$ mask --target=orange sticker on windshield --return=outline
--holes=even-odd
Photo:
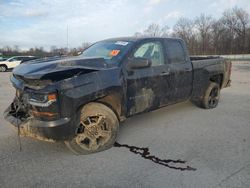
[[[109,55],[112,56],[117,56],[119,54],[120,50],[112,50]]]

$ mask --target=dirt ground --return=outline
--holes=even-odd
[[[73,155],[62,143],[48,143],[26,138],[21,138],[23,150],[19,152],[17,133],[10,124],[3,120],[2,113],[12,100],[14,95],[14,90],[9,81],[10,72],[0,74],[0,187],[103,187],[151,187],[202,188],[206,187],[217,188],[250,188],[250,62],[233,62],[232,87],[222,90],[220,103],[216,109],[210,110],[201,109],[188,102],[166,107],[153,112],[133,117],[122,124],[117,141],[119,144],[109,150],[100,153],[84,156]],[[150,154],[142,157],[143,153],[149,150]],[[135,154],[135,150],[142,154]]]

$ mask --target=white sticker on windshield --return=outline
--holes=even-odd
[[[128,42],[122,41],[118,41],[114,44],[125,46],[129,43]]]

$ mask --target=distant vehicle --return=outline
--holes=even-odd
[[[6,60],[2,61],[0,61],[0,72],[4,72],[8,70],[9,69],[15,68],[17,66],[22,63],[26,61],[28,61],[32,60],[37,59],[36,57],[32,56],[16,56],[12,57]]]

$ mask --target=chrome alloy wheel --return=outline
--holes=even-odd
[[[105,116],[101,115],[95,115],[97,116],[92,116],[88,117],[80,122],[80,126],[77,132],[76,143],[81,147],[86,150],[92,151],[97,149],[102,146],[109,141],[111,137],[112,131],[111,127],[107,124]]]

